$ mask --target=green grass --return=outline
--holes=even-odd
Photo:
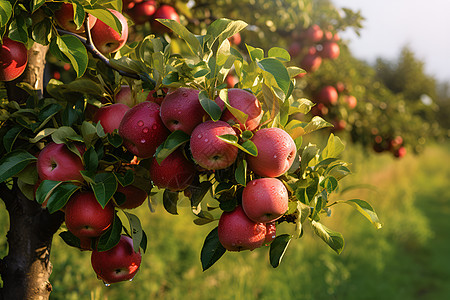
[[[149,237],[148,250],[144,255],[140,271],[133,282],[125,282],[106,287],[96,279],[90,264],[90,252],[82,252],[64,245],[60,238],[56,236],[51,256],[54,267],[51,279],[54,289],[51,299],[274,299],[446,299],[450,297],[450,240],[447,234],[450,230],[450,192],[448,188],[450,175],[450,148],[446,146],[431,146],[420,156],[409,155],[403,159],[396,160],[387,155],[375,155],[365,158],[363,152],[349,151],[347,160],[352,161],[355,174],[344,180],[343,185],[368,184],[378,187],[376,192],[371,189],[353,190],[335,198],[340,199],[360,198],[370,201],[377,211],[383,224],[383,229],[377,230],[351,207],[346,205],[336,206],[332,212],[332,217],[323,220],[327,226],[343,233],[346,245],[342,254],[337,255],[307,228],[302,239],[292,241],[281,264],[277,269],[273,269],[268,262],[268,247],[240,253],[227,253],[209,270],[202,272],[199,257],[204,238],[215,225],[196,226],[192,223],[193,217],[187,208],[181,209],[179,217],[167,214],[160,204],[153,215],[146,206],[136,210]],[[0,205],[0,228],[4,228],[8,222]],[[4,234],[0,232],[0,252],[5,251]]]

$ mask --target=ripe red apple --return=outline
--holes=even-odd
[[[332,123],[334,127],[333,126],[332,131],[337,132],[337,131],[341,131],[345,129],[347,125],[347,122],[345,120],[341,119],[339,120],[334,120]]]
[[[247,155],[248,168],[258,175],[268,177],[277,177],[288,171],[294,161],[297,152],[295,143],[291,136],[285,131],[279,128],[264,128],[255,133],[251,140],[256,146],[258,150],[258,155],[256,156]]]
[[[131,9],[137,4],[142,2],[145,0],[122,0],[123,6],[123,10],[126,11],[130,10]]]
[[[274,222],[268,222],[270,223],[266,223],[266,232],[264,244],[267,245],[269,245],[276,237],[276,223]]]
[[[180,23],[180,19],[178,14],[175,9],[171,6],[166,4],[162,4],[156,11],[153,16],[153,18],[151,22],[151,27],[153,32],[161,34],[171,32],[171,30],[156,20],[157,19],[170,19]]]
[[[131,108],[132,107],[135,105],[135,101],[132,96],[132,92],[130,86],[126,85],[122,85],[120,90],[119,91],[115,96],[115,103],[121,103],[126,105]]]
[[[303,59],[301,60],[300,65],[301,68],[308,72],[313,72],[317,71],[320,66],[322,62],[322,59],[317,53],[313,54],[307,53],[309,54],[305,55]]]
[[[27,65],[28,59],[27,49],[24,44],[10,39],[6,37],[3,39],[0,51],[0,81],[11,81],[19,77],[24,71]]]
[[[403,144],[403,138],[400,136],[396,136],[395,138],[390,141],[390,148],[393,149],[397,149],[399,147]]]
[[[288,209],[288,191],[282,182],[276,178],[266,178],[253,179],[252,181],[248,182],[242,193],[242,207],[245,213],[252,221],[264,223],[272,222],[280,218]]]
[[[300,55],[302,49],[302,45],[297,41],[294,41],[289,47],[288,51],[290,55],[292,58],[296,57]]]
[[[138,104],[126,112],[119,126],[119,134],[123,139],[124,146],[135,155],[141,158],[148,158],[154,155],[157,147],[167,138],[170,133],[164,125],[160,117],[160,106],[153,102],[146,102],[148,101]]]
[[[203,121],[207,114],[200,103],[198,95],[199,95],[199,90],[182,87],[167,94],[161,104],[160,114],[163,122],[170,131],[180,130],[188,134],[191,134],[195,127]]]
[[[110,9],[110,12],[114,14],[118,19],[122,26],[121,34],[100,20],[97,20],[91,31],[92,39],[95,46],[102,54],[106,55],[117,51],[124,46],[127,40],[128,36],[128,27],[127,20],[120,12]]]
[[[314,24],[306,30],[305,35],[305,37],[309,42],[314,43],[318,42],[321,40],[322,40],[324,34],[323,33],[322,29],[316,24]]]
[[[195,177],[196,173],[196,166],[186,158],[181,150],[177,149],[167,157],[159,165],[155,157],[150,166],[150,176],[153,184],[162,189],[168,189],[174,191],[181,191],[187,188],[191,184]]]
[[[407,152],[405,147],[401,146],[403,147],[400,147],[394,151],[394,156],[397,158],[401,158],[405,156]]]
[[[145,101],[155,102],[156,103],[160,105],[162,104],[162,102],[167,94],[168,93],[168,89],[166,88],[162,88],[155,91],[156,90],[151,90],[148,94]]]
[[[62,29],[75,33],[81,33],[85,32],[84,24],[79,28],[77,30],[77,26],[74,21],[74,14],[73,5],[70,3],[62,3],[61,8],[55,12],[54,18],[56,22]],[[91,30],[96,22],[98,18],[89,14],[89,26]]]
[[[118,206],[119,208],[124,209],[133,209],[138,207],[142,205],[147,198],[148,197],[147,193],[143,190],[133,185],[128,185],[124,187],[119,184],[117,190],[117,192],[123,193],[126,199],[125,202]]]
[[[133,279],[140,266],[142,257],[140,252],[135,252],[133,248],[133,241],[129,236],[122,235],[119,242],[116,246],[109,250],[101,252],[96,250],[93,251],[91,255],[91,264],[98,277],[108,284]]]
[[[216,97],[215,102],[224,110],[220,119],[226,122],[240,124],[240,128],[242,131],[249,130],[251,131],[256,129],[259,125],[263,114],[262,110],[261,105],[255,95],[245,90],[236,88],[228,89],[228,101],[231,107],[235,108],[248,115],[245,125],[239,122],[235,116],[226,108],[225,109],[225,104],[220,97]]]
[[[227,86],[227,88],[231,88],[235,87],[235,85],[239,83],[239,81],[238,77],[232,74],[228,74],[225,78],[225,82]]]
[[[116,103],[111,105],[100,107],[96,112],[93,117],[93,122],[96,123],[100,122],[103,128],[105,133],[113,133],[115,129],[118,129],[121,121],[126,112],[130,109],[127,105],[120,103]]]
[[[156,2],[152,0],[148,0],[143,2],[137,3],[129,10],[127,12],[134,22],[136,24],[140,25],[146,23],[146,22],[151,20],[151,18],[154,14],[155,13],[157,8],[157,4]]]
[[[340,82],[337,82],[335,86],[338,93],[340,93],[344,92],[346,88],[344,83],[339,81]]]
[[[262,246],[265,240],[266,232],[266,225],[263,223],[259,223],[251,221],[244,212],[241,206],[237,206],[232,212],[223,212],[219,220],[218,229],[218,234],[219,240],[223,247],[229,251],[253,250]]]
[[[356,107],[357,103],[357,98],[352,95],[348,95],[344,96],[344,101],[348,106],[350,109],[354,109]]]
[[[104,209],[102,207],[98,202],[93,192],[89,191],[79,192],[71,197],[65,207],[65,222],[69,231],[78,237],[97,237],[107,230],[114,220],[114,207],[112,202],[109,202]]]
[[[328,114],[329,110],[327,106],[326,106],[322,103],[318,103],[318,104],[312,107],[311,112],[314,116],[324,116]]]
[[[38,157],[36,166],[39,177],[42,180],[64,181],[73,180],[83,181],[84,180],[80,172],[84,169],[83,163],[80,157],[76,154],[69,150],[65,144],[58,144],[51,142],[42,149]],[[85,152],[79,145],[78,149],[81,155]]]
[[[339,45],[335,42],[329,41],[322,43],[322,49],[319,54],[320,54],[321,57],[327,59],[333,59],[333,60],[338,58],[340,54],[340,49]]]
[[[335,88],[334,87],[329,85],[322,88],[319,92],[317,96],[317,101],[318,101],[326,105],[333,105],[337,104],[338,98],[338,94]]]
[[[239,32],[237,32],[237,33],[230,37],[228,39],[231,45],[239,45],[241,42],[241,36]]]
[[[209,170],[215,170],[227,168],[233,164],[237,157],[238,152],[238,148],[221,140],[217,136],[228,134],[236,136],[236,134],[232,127],[227,123],[220,120],[216,122],[210,120],[198,125],[191,134],[190,145],[192,156],[196,163],[202,167]]]

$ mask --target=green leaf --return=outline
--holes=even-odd
[[[51,194],[45,197],[48,201],[46,206],[50,214],[51,214],[63,208],[69,200],[74,193],[81,188],[80,186],[68,183],[63,183],[58,185],[57,185],[51,190]],[[39,190],[41,186],[37,189]]]
[[[219,139],[238,148],[248,154],[253,156],[257,156],[258,155],[258,151],[256,146],[252,141],[248,140],[245,141],[241,144],[238,143],[238,137],[234,135],[230,134],[226,134],[224,135],[218,136]]]
[[[73,18],[74,22],[78,29],[82,26],[85,18],[85,13],[84,9],[82,5],[76,2],[74,2],[72,3],[73,7],[73,11],[74,13]]]
[[[141,62],[131,59],[127,57],[122,57],[118,59],[110,59],[109,61],[112,67],[115,69],[119,70],[133,74],[137,74],[143,72],[145,72],[145,67]]]
[[[8,152],[12,151],[12,150],[14,143],[16,140],[20,135],[24,128],[20,126],[14,126],[4,135],[3,140],[3,144],[6,151]]]
[[[211,118],[211,119],[215,121],[219,120],[222,114],[222,112],[218,104],[214,101],[209,98],[207,92],[202,90],[199,94],[199,101],[203,108],[208,114]]]
[[[309,163],[314,159],[315,159],[320,149],[315,145],[311,144],[310,144],[306,146],[305,147],[302,152],[301,157],[301,161],[300,163],[302,171],[305,172],[306,169]]]
[[[315,103],[306,98],[302,98],[293,102],[289,109],[290,109],[289,114],[293,114],[298,112],[303,114],[307,114],[315,104]]]
[[[255,48],[249,45],[246,45],[248,53],[249,53],[250,57],[251,60],[255,62],[255,61],[262,60],[264,57],[264,52],[263,50],[259,48]]]
[[[345,150],[345,146],[339,137],[332,134],[330,134],[327,145],[323,150],[322,153],[322,157],[323,159],[330,158],[336,158]]]
[[[179,197],[179,193],[177,192],[171,191],[167,189],[165,189],[163,193],[163,205],[167,212],[169,212],[171,214],[176,215],[178,214],[177,209],[177,204]]]
[[[278,236],[274,239],[270,245],[269,256],[270,263],[274,269],[275,268],[278,267],[289,245],[291,240],[291,236],[287,234],[283,234]]]
[[[159,165],[160,163],[168,156],[180,146],[189,141],[190,139],[190,135],[189,135],[184,132],[180,130],[175,130],[177,131],[172,132],[167,138],[157,149],[155,155],[155,157]]]
[[[324,182],[324,186],[328,193],[332,193],[338,186],[338,180],[335,178],[331,176],[327,176],[329,177],[326,177]]]
[[[20,172],[29,164],[37,160],[37,158],[26,151],[21,149],[19,149],[8,153],[0,159],[0,182],[3,182],[8,179],[14,176]]]
[[[78,135],[72,127],[66,126],[61,126],[55,131],[51,134],[52,139],[56,144],[66,143],[70,141],[76,141],[83,142],[83,141],[82,137]]]
[[[66,244],[72,247],[80,248],[81,246],[81,242],[79,238],[74,235],[69,231],[64,231],[59,234],[59,235],[63,240]]]
[[[31,6],[32,10],[33,13],[43,5],[46,1],[44,0],[32,0],[32,4],[31,2],[32,8]]]
[[[268,50],[268,57],[271,57],[276,58],[281,61],[290,61],[291,59],[290,55],[288,51],[282,48],[278,47],[274,47]]]
[[[93,172],[97,170],[99,161],[97,153],[93,147],[92,146],[88,148],[83,155],[83,159],[85,168],[87,171]]]
[[[314,116],[312,119],[304,128],[305,133],[303,134],[308,134],[314,131],[324,128],[328,127],[332,127],[333,125],[325,120],[318,116]]]
[[[107,137],[108,141],[113,147],[118,148],[122,145],[123,141],[123,138],[118,134],[112,133],[114,134],[107,134]]]
[[[191,194],[189,198],[190,198],[191,206],[192,208],[196,208],[201,202],[212,186],[213,184],[209,181],[204,181],[197,185],[191,185],[187,188]]]
[[[131,235],[133,242],[133,248],[135,252],[139,252],[140,245],[143,238],[143,231],[140,220],[139,219],[136,215],[123,211],[127,218],[129,222]]]
[[[247,164],[246,160],[243,160],[238,163],[238,164],[235,171],[235,178],[238,183],[244,186],[246,186],[247,168]]]
[[[322,224],[313,220],[312,219],[311,224],[312,226],[316,235],[317,235],[334,250],[337,254],[341,253],[344,247],[344,240],[342,234],[338,232],[336,232],[328,228]]]
[[[114,174],[118,182],[124,187],[129,185],[133,183],[134,181],[134,172],[132,169],[128,169],[125,173],[126,174],[121,174],[114,172]]]
[[[77,74],[77,77],[81,77],[86,70],[88,63],[88,58],[87,51],[85,47],[79,39],[74,36],[70,35],[65,35],[61,36],[57,36],[56,42],[60,51],[65,54],[70,61],[73,67]]]
[[[213,22],[207,29],[206,35],[213,37],[207,41],[207,47],[210,49],[217,40],[219,47],[223,42],[223,41],[230,37],[239,32],[247,26],[247,23],[239,20],[235,21],[223,18],[222,19],[218,19]]]
[[[117,182],[116,178],[113,174],[108,172],[109,173],[99,173],[95,175],[95,183],[90,183],[91,187],[93,190],[96,198],[100,205],[105,208],[108,202],[113,196],[117,189]]]
[[[86,145],[86,147],[90,147],[98,136],[97,137],[97,132],[96,128],[92,123],[85,121],[84,120],[81,126],[81,134],[84,141]]]
[[[225,103],[226,107],[231,113],[239,122],[241,124],[245,124],[248,118],[248,115],[241,111],[231,106],[228,99],[228,90],[226,89],[224,89],[219,92],[219,96],[221,100]]]
[[[351,199],[343,202],[352,206],[366,218],[377,228],[375,229],[379,229],[383,226],[382,225],[378,217],[378,216],[370,204],[366,201],[359,199]]]
[[[21,15],[20,15],[13,17],[12,21],[9,26],[9,32],[8,36],[13,40],[24,43],[26,45],[28,42],[28,27],[31,27],[31,23],[32,23],[30,18],[25,18]]]
[[[257,62],[258,67],[267,72],[273,75],[276,81],[278,86],[284,93],[284,94],[288,94],[290,87],[290,77],[288,72],[286,68],[279,60],[272,58],[266,58]]]
[[[120,33],[122,32],[122,25],[118,18],[107,9],[104,8],[98,5],[96,5],[94,9],[85,9],[85,11],[94,16],[103,22],[117,32]]]
[[[113,222],[111,226],[99,237],[97,247],[97,251],[101,251],[100,252],[109,250],[116,246],[119,242],[121,237],[122,227],[122,223],[119,217],[115,214]]]
[[[167,19],[155,19],[164,25],[169,28],[175,33],[182,39],[186,42],[188,46],[194,55],[201,55],[201,46],[199,41],[195,36],[195,35],[188,30],[182,25],[176,21],[175,20]]]
[[[263,105],[264,111],[268,111],[270,115],[270,119],[268,120],[273,120],[279,114],[280,110],[280,103],[279,98],[278,98],[270,87],[263,83],[262,86],[262,97],[260,96],[258,97],[260,101],[261,101]]]
[[[12,7],[9,1],[4,0],[0,0],[0,27],[1,27],[5,26],[11,17],[12,15]]]
[[[201,254],[201,260],[203,271],[205,271],[210,268],[213,264],[221,258],[226,251],[226,250],[220,242],[218,235],[218,227],[215,227],[207,236],[202,247]]]

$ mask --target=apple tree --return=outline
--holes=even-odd
[[[53,288],[48,280],[52,268],[49,258],[53,238],[56,233],[70,246],[85,250],[91,257],[93,273],[107,285],[134,278],[147,249],[147,237],[138,216],[131,210],[147,202],[151,208],[154,201],[160,201],[168,213],[177,214],[177,203],[184,197],[189,199],[196,225],[212,226],[201,249],[201,266],[205,271],[218,261],[226,251],[252,250],[270,244],[269,262],[274,268],[279,265],[290,242],[301,237],[306,225],[337,253],[343,251],[344,241],[341,234],[325,226],[321,221],[338,204],[351,205],[379,229],[381,224],[371,205],[362,199],[336,200],[331,196],[339,190],[339,181],[351,173],[349,164],[339,158],[346,147],[340,137],[330,134],[323,148],[304,140],[305,136],[332,125],[319,116],[309,117],[314,102],[295,94],[296,80],[306,71],[292,64],[290,52],[276,45],[265,49],[246,44],[240,48],[231,45],[234,36],[249,26],[246,22],[224,18],[211,19],[196,32],[180,23],[180,19],[163,16],[152,19],[151,27],[159,35],[149,34],[126,44],[128,34],[139,37],[143,31],[134,31],[120,12],[133,1],[36,1],[0,0],[0,28],[2,44],[0,62],[1,100],[0,196],[9,215],[10,227],[7,234],[8,254],[0,260],[0,299],[46,299]],[[77,77],[67,82],[55,79],[45,80],[46,58],[59,60],[72,67]],[[227,87],[226,77],[232,69],[238,79],[232,87]],[[281,223],[289,224],[276,231]]]

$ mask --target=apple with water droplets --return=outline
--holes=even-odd
[[[266,233],[265,238],[264,245],[269,245],[276,237],[276,222],[268,222],[270,223],[266,223]]]
[[[266,225],[263,223],[254,222],[248,218],[241,206],[237,206],[232,212],[223,212],[219,220],[218,229],[218,238],[223,247],[229,251],[253,250],[262,246],[265,240],[266,234]]]
[[[288,192],[282,181],[276,178],[267,177],[251,180],[253,181],[248,182],[242,193],[242,207],[245,213],[252,221],[265,223],[272,222],[280,218],[288,209]]]
[[[218,136],[225,135],[231,135],[236,136],[234,129],[227,123],[223,121],[215,121],[209,120],[198,125],[193,131],[190,138],[190,147],[192,156],[195,162],[203,168],[210,170],[224,169],[232,165],[236,160],[238,152],[238,148],[220,139]]]
[[[247,160],[249,169],[260,176],[269,177],[277,177],[288,171],[294,161],[297,151],[295,143],[291,136],[285,131],[279,128],[264,128],[256,132],[250,140],[254,143],[258,150],[257,156],[254,156],[247,154]]]
[[[173,132],[173,131],[180,130],[188,134],[191,134],[195,127],[201,123],[207,116],[207,114],[201,105],[199,99],[199,90],[189,88],[181,87],[167,94],[161,104],[160,114],[163,122],[168,129]]]
[[[98,237],[110,227],[114,219],[114,207],[112,202],[109,202],[103,209],[97,200],[94,193],[90,191],[86,191],[84,192],[78,192],[71,197],[65,207],[65,222],[68,229],[71,233],[80,238],[83,237]]]
[[[123,139],[123,143],[126,148],[135,155],[141,158],[148,158],[154,155],[158,146],[165,141],[169,134],[170,133],[163,123],[160,116],[160,106],[153,102],[145,101],[128,110],[122,119],[119,128],[119,134]]]
[[[117,245],[106,251],[100,251],[94,250],[91,255],[91,264],[99,279],[103,280],[107,284],[115,283],[128,280],[132,280],[138,271],[140,266],[142,257],[140,252],[135,252],[133,248],[133,241],[129,236],[122,235]]]
[[[130,108],[126,105],[122,103],[116,103],[111,105],[100,107],[96,112],[93,117],[93,122],[96,123],[100,122],[103,128],[105,133],[113,133],[116,129],[118,130],[120,123],[122,119],[126,113]]]
[[[168,156],[159,164],[155,158],[153,158],[150,168],[150,176],[153,184],[162,189],[168,189],[172,191],[181,191],[187,188],[191,184],[195,177],[197,172],[195,165],[185,157],[181,149],[177,149]]]

